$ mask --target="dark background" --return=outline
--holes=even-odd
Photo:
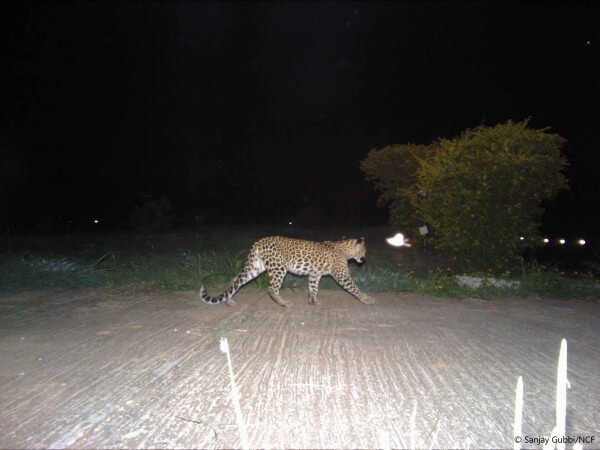
[[[548,229],[582,232],[598,229],[599,106],[598,37],[599,8],[595,3],[387,2],[339,2],[253,3],[89,2],[3,4],[0,22],[0,153],[1,227],[31,229],[42,224],[89,223],[94,217],[114,226],[126,226],[130,210],[144,195],[169,197],[177,224],[259,222],[299,220],[361,224],[386,223],[386,210],[375,208],[376,195],[357,166],[371,148],[397,143],[428,143],[438,137],[452,137],[466,128],[531,117],[532,127],[548,127],[568,140],[565,151],[571,165],[567,173],[571,187],[548,206],[543,225]]]

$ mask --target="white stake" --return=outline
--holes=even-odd
[[[416,419],[417,405],[417,401],[415,400],[412,413],[409,421],[410,433],[411,449],[416,450]]]
[[[523,398],[523,383],[522,376],[519,376],[517,383],[515,401],[515,413],[513,430],[513,450],[520,450],[521,446],[522,424]]]
[[[389,436],[388,436],[387,432],[384,431],[380,429],[377,430],[378,434],[378,439],[379,447],[383,450],[390,450]]]
[[[233,402],[236,415],[236,419],[241,442],[242,446],[245,450],[249,450],[249,446],[247,433],[244,419],[243,417],[239,400],[239,393],[235,383],[231,360],[229,352],[229,346],[226,338],[221,338],[220,343],[220,349],[227,357],[232,393],[232,402]]]
[[[567,377],[567,341],[562,338],[560,350],[557,373],[556,404],[556,434],[560,441],[562,441],[565,436],[566,408],[566,391],[567,387],[570,387]],[[564,441],[557,444],[557,450],[565,450],[565,445]]]

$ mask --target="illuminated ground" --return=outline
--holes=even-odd
[[[587,301],[517,300],[512,299],[488,301],[427,298],[413,295],[377,294],[378,305],[365,306],[342,291],[321,291],[319,307],[308,305],[305,292],[284,291],[284,298],[294,301],[291,309],[280,308],[263,293],[246,289],[236,296],[237,307],[203,305],[191,292],[100,290],[7,293],[0,295],[0,447],[96,447],[195,447],[216,448],[239,447],[225,357],[219,350],[218,336],[228,337],[252,448],[372,448],[384,446],[387,438],[391,447],[410,447],[409,419],[416,400],[416,447],[511,447],[514,390],[518,375],[523,375],[525,394],[523,434],[530,436],[548,435],[553,425],[556,364],[561,337],[568,340],[569,381],[567,431],[569,435],[590,436],[600,439],[600,380],[600,303]]]

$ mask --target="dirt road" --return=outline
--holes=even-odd
[[[376,294],[378,305],[363,305],[341,290],[320,292],[321,306],[309,306],[305,292],[284,291],[283,296],[294,304],[286,310],[272,302],[264,292],[244,290],[236,296],[236,307],[203,305],[192,292],[86,290],[7,293],[0,295],[0,447],[54,448],[161,447],[239,448],[225,355],[219,351],[219,336],[228,337],[251,448],[352,448],[411,447],[410,416],[416,400],[415,447],[512,448],[513,401],[517,376],[523,375],[525,392],[523,437],[548,436],[553,425],[557,358],[561,337],[568,339],[568,376],[572,387],[568,393],[567,432],[570,436],[595,436],[595,442],[583,448],[598,448],[600,436],[600,302],[570,300],[465,300],[430,298],[404,294]]]

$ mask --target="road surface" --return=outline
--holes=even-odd
[[[596,439],[583,448],[600,447],[600,302],[581,300],[500,299],[491,300],[432,298],[408,294],[376,293],[377,305],[363,305],[341,290],[321,290],[319,306],[308,305],[306,292],[283,291],[283,297],[293,302],[292,308],[280,308],[263,292],[246,288],[235,297],[236,307],[204,305],[193,292],[120,289],[94,289],[0,293],[0,448],[235,448],[241,446],[231,399],[226,356],[219,351],[219,338],[227,336],[250,444],[254,448],[466,448],[512,448],[513,403],[517,376],[524,377],[524,406],[523,439],[549,435],[553,425],[557,358],[562,337],[568,340],[568,379],[567,435]],[[417,406],[413,433],[409,424],[415,402]]]

